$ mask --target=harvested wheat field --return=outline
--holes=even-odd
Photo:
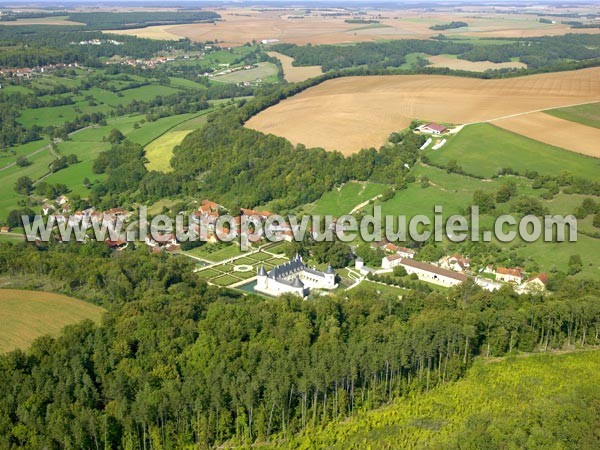
[[[57,335],[63,327],[88,319],[98,322],[105,310],[99,307],[80,300],[57,294],[44,292],[22,290],[2,289],[0,293],[0,354],[15,349],[25,349],[37,338],[44,335]]]
[[[178,40],[183,37],[169,31],[175,27],[172,25],[159,25],[157,26],[152,26],[143,28],[139,28],[119,30],[104,30],[103,33],[112,34],[118,34],[122,35],[135,36],[139,38],[144,38],[158,40]]]
[[[251,118],[245,125],[250,128],[285,137],[292,142],[334,150],[349,154],[366,147],[377,147],[384,143],[390,133],[407,127],[413,118],[449,123],[460,124],[488,121],[516,114],[596,101],[600,101],[600,67],[576,71],[544,74],[508,79],[483,80],[461,77],[426,75],[351,77],[330,80],[283,101]]]
[[[293,58],[277,52],[266,52],[270,56],[279,59],[282,65],[285,80],[289,82],[299,82],[323,74],[321,66],[292,66]]]
[[[449,68],[453,70],[462,70],[478,72],[482,72],[489,70],[511,68],[525,68],[528,66],[521,62],[512,62],[496,63],[489,61],[481,61],[473,62],[466,60],[460,59],[455,56],[441,55],[434,56],[425,56],[430,62],[432,67]]]
[[[600,129],[587,126],[574,122],[558,118],[542,112],[538,112],[494,121],[494,124],[505,129],[528,137],[549,144],[576,152],[596,157],[600,157]]]

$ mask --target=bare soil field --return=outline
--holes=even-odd
[[[301,66],[297,67],[292,65],[293,61],[293,58],[277,52],[266,52],[270,56],[279,59],[282,65],[285,80],[289,82],[298,82],[321,75],[323,72],[321,66]]]
[[[315,8],[307,15],[304,10],[284,9],[271,10],[267,9],[260,10],[249,8],[212,8],[223,17],[213,24],[202,23],[161,26],[110,32],[162,39],[172,39],[171,35],[188,38],[194,41],[216,41],[223,46],[239,46],[248,42],[272,39],[302,45],[309,43],[316,44],[330,44],[347,43],[385,39],[406,39],[411,38],[426,39],[441,32],[429,29],[431,25],[447,23],[453,20],[461,20],[469,23],[468,27],[442,31],[444,34],[477,37],[528,37],[546,35],[560,35],[573,32],[568,25],[558,24],[540,24],[536,15],[514,14],[427,12],[414,10],[388,11],[367,11],[363,18],[378,20],[379,24],[366,26],[362,24],[348,23],[344,21],[355,17],[345,10],[339,10],[346,15],[332,16]],[[583,29],[576,32],[600,33],[599,29]]]
[[[427,58],[431,63],[431,67],[448,68],[455,70],[462,70],[478,72],[483,72],[491,69],[516,68],[527,68],[526,64],[519,62],[514,62],[496,63],[489,61],[483,61],[473,62],[456,58],[456,57],[445,55],[436,55],[434,56],[427,56]]]
[[[22,290],[2,289],[0,293],[0,354],[17,348],[25,349],[37,338],[44,335],[57,335],[63,327],[88,319],[98,322],[105,310],[99,307],[80,300],[57,294],[44,292]]]
[[[600,157],[600,129],[583,125],[578,123],[566,120],[542,112],[538,112],[510,118],[493,121],[495,125],[508,130],[542,142],[583,154],[596,157]]]
[[[250,128],[284,137],[295,143],[341,151],[346,154],[356,152],[365,147],[377,147],[383,144],[390,133],[407,127],[413,118],[447,123],[462,124],[494,120],[513,115],[600,100],[600,67],[576,71],[544,74],[510,79],[483,80],[460,77],[423,75],[352,77],[330,80],[283,101],[251,118],[245,125]]]

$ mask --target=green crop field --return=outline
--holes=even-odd
[[[511,168],[523,173],[527,170],[535,170],[541,174],[557,175],[566,170],[578,176],[590,179],[596,179],[600,169],[600,159],[593,158],[578,154],[545,144],[499,128],[489,124],[475,124],[467,126],[445,146],[436,151],[428,150],[427,155],[433,163],[446,165],[450,160],[455,160],[465,171],[479,176],[490,177],[496,174],[500,169]]]
[[[595,350],[569,354],[511,357],[498,361],[478,360],[467,373],[464,379],[398,400],[391,405],[373,411],[359,413],[357,417],[346,421],[332,424],[321,430],[310,429],[302,435],[290,441],[277,443],[277,448],[380,449],[457,448],[474,449],[511,448],[559,448],[588,449],[597,448],[598,440],[597,426],[600,416],[597,406],[600,401],[600,351]]]
[[[64,326],[88,319],[99,322],[104,312],[103,308],[66,296],[52,293],[21,290],[0,290],[0,354],[15,349],[25,349],[37,338],[44,335],[57,335]]]
[[[545,113],[552,115],[556,117],[575,122],[585,125],[597,128],[600,128],[600,103],[594,103],[592,104],[582,105],[571,107],[549,110],[545,111]]]

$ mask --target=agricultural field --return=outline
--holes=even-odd
[[[426,39],[439,34],[439,31],[431,30],[430,26],[446,23],[452,20],[465,20],[470,26],[458,29],[444,30],[451,37],[488,38],[526,37],[546,35],[561,35],[571,32],[571,28],[563,23],[545,24],[539,22],[537,16],[524,14],[505,14],[489,12],[481,13],[462,13],[431,12],[403,10],[391,10],[382,18],[376,17],[381,15],[380,11],[366,11],[365,19],[377,18],[379,23],[362,25],[354,23],[346,23],[347,19],[355,18],[350,11],[335,16],[327,15],[328,11],[295,9],[279,10],[261,10],[235,7],[219,10],[222,19],[212,24],[195,23],[171,26],[162,26],[133,30],[124,30],[124,34],[133,34],[138,36],[162,39],[168,38],[172,35],[188,38],[193,41],[218,41],[221,45],[235,47],[254,41],[278,39],[278,41],[299,44],[341,44],[388,39]],[[579,30],[586,33],[598,33],[593,29]],[[118,33],[123,31],[110,31]]]
[[[494,124],[505,129],[528,137],[544,143],[594,157],[600,157],[600,148],[598,144],[600,141],[600,129],[581,124],[567,120],[542,112],[537,112],[500,120],[494,121]]]
[[[304,91],[265,110],[250,119],[245,125],[250,128],[285,137],[294,144],[302,143],[309,147],[321,147],[331,150],[338,150],[345,154],[357,152],[362,148],[377,147],[383,144],[391,132],[405,129],[414,118],[453,124],[465,124],[496,120],[513,115],[595,101],[600,101],[600,67],[576,71],[541,74],[510,79],[472,79],[461,77],[416,75],[394,76],[347,77],[327,81]]]
[[[16,349],[26,349],[36,338],[46,335],[57,335],[65,326],[79,322],[86,319],[99,322],[105,310],[99,307],[83,301],[54,293],[22,290],[0,290],[0,354]]]
[[[323,429],[310,431],[276,448],[321,448],[338,449],[361,448],[367,443],[372,448],[458,448],[467,441],[475,448],[495,448],[509,446],[516,448],[536,448],[558,446],[566,448],[594,448],[587,443],[597,441],[595,425],[599,419],[596,405],[600,399],[600,351],[594,350],[566,354],[549,354],[525,355],[500,359],[483,359],[476,362],[463,379],[437,387],[429,391],[397,400],[392,405],[368,412],[359,413],[357,417],[331,425]]]
[[[503,168],[511,168],[521,173],[532,169],[542,174],[557,175],[566,170],[583,177],[595,179],[600,168],[600,160],[571,152],[513,133],[490,124],[473,124],[465,127],[443,147],[437,151],[427,150],[427,155],[433,163],[445,165],[453,159],[468,173],[489,178]]]
[[[148,160],[146,166],[149,171],[153,170],[163,172],[171,171],[170,160],[173,154],[173,149],[182,142],[185,137],[191,131],[169,131],[153,141],[145,147],[145,155]]]
[[[546,113],[562,119],[582,124],[591,127],[600,128],[600,103],[593,103],[591,104],[581,105],[577,106],[557,109],[544,111]]]
[[[271,51],[266,53],[270,56],[277,58],[281,63],[285,80],[289,82],[298,82],[321,75],[323,72],[320,66],[293,66],[293,58],[280,53]]]

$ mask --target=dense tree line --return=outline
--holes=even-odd
[[[156,25],[166,25],[202,22],[213,22],[221,17],[219,14],[208,11],[162,11],[158,12],[148,11],[137,11],[135,12],[78,12],[70,13],[68,19],[76,22],[85,23],[88,29],[95,30],[141,28]]]
[[[555,70],[565,66],[575,68],[574,62],[595,60],[597,66],[600,55],[600,39],[599,35],[569,34],[564,36],[540,37],[521,39],[512,39],[505,44],[486,44],[484,40],[479,44],[458,43],[441,35],[433,40],[403,40],[387,42],[360,43],[350,46],[331,45],[299,46],[292,44],[276,44],[274,49],[294,58],[294,64],[299,66],[312,65],[321,65],[324,71],[366,66],[371,69],[394,68],[402,66],[405,62],[405,56],[410,53],[421,52],[431,55],[446,54],[458,55],[459,58],[474,61],[508,62],[515,58],[527,64],[530,70]],[[527,71],[516,71],[522,75]]]
[[[192,274],[192,265],[184,258],[151,255],[145,250],[126,250],[112,256],[102,243],[85,245],[59,244],[43,247],[0,244],[0,271],[6,276],[52,281],[63,292],[106,306],[109,311],[100,327],[85,323],[67,328],[59,339],[41,338],[26,352],[16,351],[0,357],[0,448],[182,448],[188,446],[211,447],[227,441],[238,443],[285,438],[312,425],[319,426],[383,404],[397,397],[411,395],[460,378],[476,356],[499,356],[511,352],[597,345],[600,339],[599,284],[567,279],[551,297],[515,294],[509,287],[491,294],[469,283],[450,290],[447,294],[412,291],[401,299],[358,288],[341,295],[304,301],[293,297],[267,300],[209,288]]]

